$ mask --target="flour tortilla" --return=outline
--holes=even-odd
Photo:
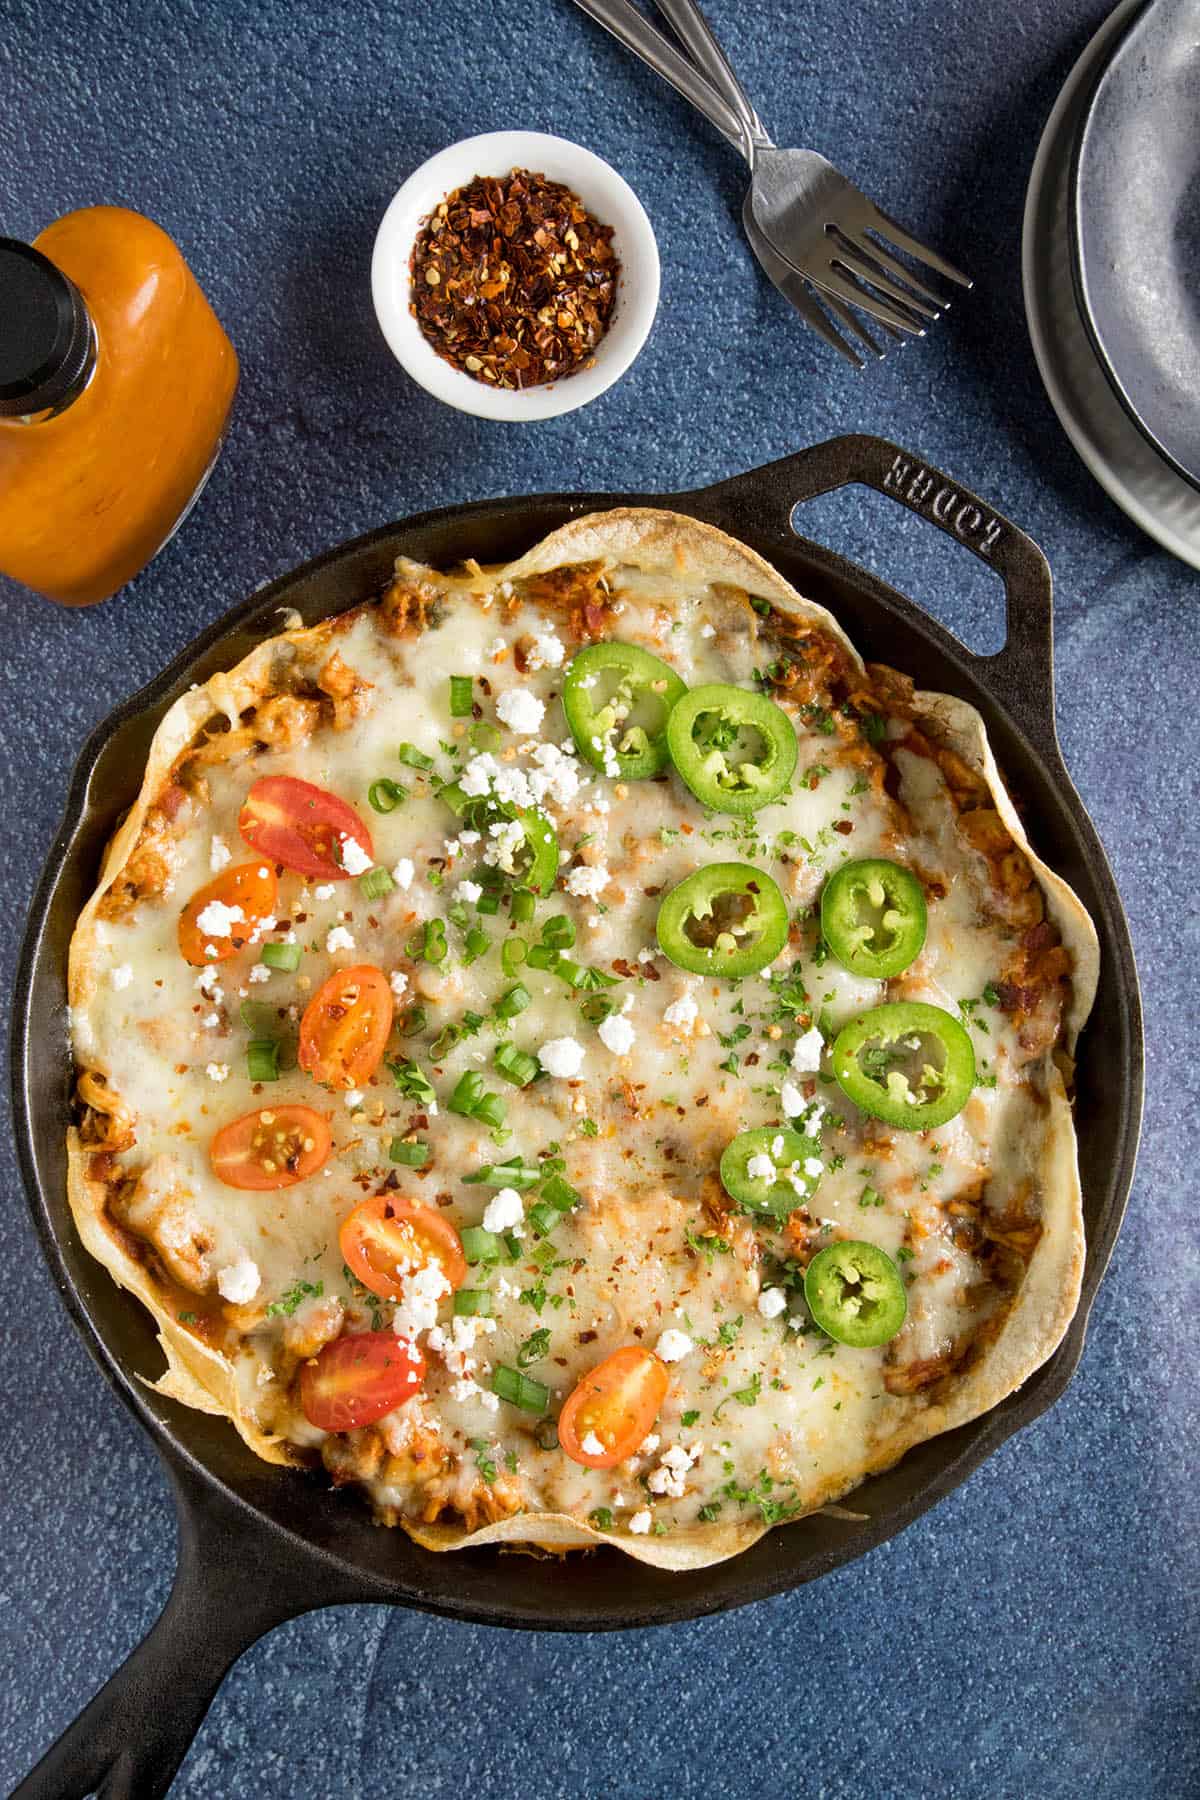
[[[942,1404],[921,1406],[871,1455],[851,1481],[831,1477],[828,1491],[809,1491],[809,1512],[836,1501],[866,1476],[891,1466],[912,1446],[967,1422],[998,1404],[1047,1360],[1061,1341],[1078,1304],[1085,1245],[1075,1134],[1063,1073],[1051,1070],[1043,1162],[1041,1236],[1000,1331]],[[712,526],[660,509],[620,508],[571,521],[495,576],[496,584],[591,561],[738,587],[836,638],[859,669],[863,662],[832,614],[798,594],[765,559]],[[335,634],[333,620],[310,629],[289,631],[262,643],[232,670],[179,698],[155,733],[139,795],[108,849],[98,890],[82,913],[70,950],[69,991],[73,1011],[82,1012],[94,982],[94,926],[100,901],[125,866],[139,839],[144,820],[178,756],[222,713],[236,729],[240,715],[274,691],[281,665],[301,651],[319,648]],[[179,1326],[104,1215],[105,1187],[88,1176],[89,1152],[73,1130],[69,1137],[69,1198],[83,1243],[120,1284],[135,1293],[155,1318],[167,1367],[153,1391],[231,1420],[251,1448],[271,1463],[295,1460],[286,1443],[264,1434],[240,1406],[231,1364]],[[956,697],[917,691],[912,708],[926,736],[953,751],[982,776],[1009,833],[1028,858],[1073,965],[1071,1005],[1064,1021],[1066,1066],[1095,997],[1100,955],[1096,930],[1078,897],[1034,852],[999,774],[979,712]],[[535,1546],[556,1553],[609,1541],[640,1562],[677,1571],[706,1567],[744,1551],[770,1528],[761,1522],[698,1524],[658,1539],[606,1534],[579,1520],[557,1513],[526,1513],[476,1529],[401,1521],[409,1534],[428,1549],[444,1551],[489,1544]]]

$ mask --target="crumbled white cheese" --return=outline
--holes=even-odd
[[[566,648],[551,628],[535,634],[533,646],[527,657],[528,666],[532,671],[543,667],[550,668],[558,668],[563,664]]]
[[[340,950],[353,950],[355,946],[355,941],[351,933],[343,925],[336,925],[328,933],[325,940],[325,949],[329,954],[333,954]]]
[[[796,1085],[790,1081],[785,1080],[782,1085],[780,1099],[783,1112],[788,1119],[797,1117],[803,1113],[807,1104],[802,1093]]]
[[[496,709],[498,718],[514,732],[528,736],[535,734],[540,728],[545,712],[545,704],[528,690],[523,688],[513,688],[505,691],[497,698]]]
[[[580,864],[567,875],[565,884],[567,892],[574,897],[598,899],[610,880],[608,869],[602,864],[592,866]]]
[[[393,995],[398,999],[403,997],[409,985],[407,973],[397,970],[392,972],[389,977],[389,984]]]
[[[211,1062],[206,1065],[206,1076],[215,1083],[223,1083],[229,1076],[229,1065]]]
[[[529,771],[528,780],[533,800],[538,803],[552,801],[560,806],[569,806],[587,783],[580,774],[573,747],[567,748],[543,741],[536,745],[533,752],[534,767]]]
[[[223,991],[218,987],[219,977],[219,971],[214,968],[205,968],[197,977],[194,985],[211,1000],[218,1000],[223,997]]]
[[[526,843],[525,829],[519,819],[493,822],[488,828],[490,841],[483,851],[483,861],[509,875],[517,873],[516,858]]]
[[[684,993],[680,998],[668,1005],[664,1012],[664,1021],[667,1025],[690,1029],[695,1023],[698,1017],[699,1009],[694,996],[690,993]]]
[[[111,977],[112,986],[118,990],[122,990],[130,986],[133,979],[133,970],[131,964],[125,963],[112,968]]]
[[[812,1026],[798,1039],[793,1051],[791,1061],[792,1068],[799,1072],[817,1072],[820,1068],[821,1057],[824,1049],[824,1040],[820,1031],[816,1026]]]
[[[355,838],[346,834],[339,834],[339,851],[341,866],[350,876],[359,876],[372,867],[372,860]]]
[[[435,1325],[438,1301],[451,1290],[439,1263],[432,1261],[405,1275],[401,1285],[402,1295],[394,1313],[393,1326],[398,1337],[413,1343],[420,1332],[429,1330]]]
[[[484,1229],[494,1233],[503,1232],[520,1223],[524,1217],[523,1201],[518,1191],[510,1187],[500,1189],[491,1199],[485,1211],[482,1222]]]
[[[652,1520],[652,1515],[649,1509],[642,1509],[632,1515],[627,1523],[631,1533],[639,1535],[649,1534],[651,1528]]]
[[[636,1032],[628,1019],[619,1015],[612,1015],[604,1020],[599,1027],[599,1037],[604,1044],[614,1055],[621,1056],[627,1054],[636,1040]]]
[[[220,1014],[215,1011],[204,1016],[201,1022],[202,1026],[207,1029],[212,1029],[217,1027],[220,1023]]]
[[[507,652],[507,642],[503,637],[498,635],[493,641],[487,654],[493,659],[504,656]]]
[[[456,898],[468,904],[474,904],[482,897],[483,889],[481,885],[471,880],[464,880],[458,884],[456,891]]]
[[[267,964],[259,963],[251,968],[248,979],[251,983],[258,984],[264,983],[270,979],[273,971]]]
[[[334,896],[335,888],[333,884],[327,883],[317,885],[313,891],[315,900],[322,902],[329,900]]]
[[[589,1431],[581,1441],[580,1448],[584,1454],[594,1456],[604,1456],[604,1447],[594,1431]]]
[[[749,1179],[773,1182],[777,1179],[777,1169],[770,1155],[764,1152],[758,1152],[749,1158],[746,1167],[746,1172]]]
[[[819,1158],[809,1156],[803,1163],[803,1172],[812,1179],[816,1179],[824,1173],[824,1164]]]
[[[773,1319],[786,1310],[787,1298],[785,1290],[779,1287],[768,1287],[760,1293],[757,1304],[758,1313],[766,1319]]]
[[[410,858],[401,857],[392,871],[392,878],[398,888],[402,890],[408,890],[411,886],[415,872],[414,863]]]
[[[218,900],[208,902],[196,917],[197,927],[206,938],[231,938],[234,923],[245,922],[245,914],[240,906],[228,906]]]
[[[663,1362],[672,1363],[680,1361],[694,1350],[694,1340],[685,1332],[674,1327],[666,1329],[660,1336],[656,1346],[656,1353]]]
[[[238,1260],[219,1271],[217,1278],[218,1291],[225,1300],[235,1304],[247,1304],[258,1291],[261,1284],[260,1272],[256,1263],[243,1253]]]
[[[232,857],[232,853],[221,837],[215,834],[211,837],[209,860],[210,868],[215,874],[228,865]]]
[[[651,1493],[677,1499],[682,1498],[685,1492],[687,1475],[702,1453],[703,1445],[695,1444],[687,1448],[680,1445],[671,1446],[664,1453],[657,1468],[653,1470],[647,1478],[646,1486]]]
[[[700,637],[708,641],[716,635],[716,629],[711,623],[706,621],[700,627]]]
[[[573,1079],[580,1073],[585,1057],[585,1049],[572,1037],[567,1036],[547,1042],[538,1050],[538,1058],[547,1074],[560,1079]]]
[[[361,1090],[351,1089],[344,1096],[346,1107],[352,1111],[362,1106],[364,1102],[365,1096]]]

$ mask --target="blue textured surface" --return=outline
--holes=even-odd
[[[812,142],[976,275],[978,288],[925,343],[858,378],[809,338],[750,264],[737,230],[741,170],[707,127],[564,0],[496,6],[170,0],[25,0],[0,30],[0,213],[5,231],[30,236],[59,211],[100,198],[140,206],[179,238],[242,353],[245,374],[231,440],[202,505],[173,545],[121,598],[76,616],[3,586],[0,741],[8,915],[0,988],[7,999],[16,926],[59,815],[71,761],[91,725],[228,605],[305,556],[406,511],[474,496],[552,488],[688,487],[844,430],[882,431],[957,474],[1039,538],[1058,577],[1059,716],[1066,758],[1112,856],[1140,954],[1151,1042],[1147,1128],[1130,1213],[1069,1394],[906,1535],[819,1585],[740,1614],[618,1639],[511,1637],[369,1606],[309,1616],[261,1641],[232,1672],[176,1782],[180,1798],[500,1794],[507,1796],[931,1795],[1174,1796],[1200,1790],[1197,1444],[1195,1151],[1197,579],[1129,526],[1078,465],[1041,391],[1020,313],[1019,236],[1023,192],[1040,129],[1069,66],[1105,12],[1104,0],[1017,0],[1008,8],[909,0],[714,1],[713,16],[764,117],[787,140]],[[371,313],[366,269],[376,220],[405,172],[453,138],[511,124],[559,130],[611,159],[644,199],[660,239],[665,282],[657,329],[632,374],[586,412],[523,431],[463,420],[411,387],[386,354]],[[145,1631],[165,1598],[175,1541],[167,1493],[151,1451],[68,1328],[40,1261],[6,1146],[3,1170],[4,1368],[0,1780],[14,1782]],[[880,502],[854,494],[810,510],[809,530],[887,574],[973,641],[996,640],[998,593],[990,577],[914,522],[883,537]]]

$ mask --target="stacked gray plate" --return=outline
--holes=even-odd
[[[1124,0],[1089,44],[1067,80],[1040,142],[1028,190],[1023,235],[1023,282],[1030,337],[1049,398],[1081,458],[1114,501],[1147,533],[1193,567],[1200,568],[1200,141],[1194,129],[1200,94],[1200,9],[1195,0]]]

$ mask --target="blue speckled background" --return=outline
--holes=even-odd
[[[739,1614],[626,1638],[513,1637],[364,1605],[307,1617],[262,1640],[231,1673],[177,1780],[180,1800],[330,1796],[679,1796],[1177,1796],[1200,1791],[1197,1398],[1196,770],[1197,578],[1134,531],[1079,466],[1044,399],[1024,330],[1018,278],[1021,202],[1039,132],[1064,76],[1106,11],[1105,0],[1015,0],[1004,8],[910,0],[713,1],[712,14],[764,117],[785,140],[812,142],[976,275],[977,289],[926,342],[857,377],[807,335],[751,265],[737,228],[742,172],[717,136],[565,0],[427,6],[319,0],[10,0],[0,7],[0,230],[30,236],[62,210],[101,199],[139,206],[178,237],[241,352],[245,375],[231,440],[202,505],[167,552],[120,598],[85,614],[64,613],[2,583],[0,761],[5,867],[4,999],[20,915],[58,819],[72,759],[92,724],[234,600],[304,557],[393,516],[461,498],[553,488],[689,487],[847,429],[884,432],[958,475],[1038,537],[1058,578],[1059,715],[1066,758],[1112,856],[1141,959],[1150,1041],[1147,1129],[1128,1221],[1097,1306],[1080,1373],[1064,1400],[906,1535],[818,1585]],[[462,135],[517,124],[563,132],[613,161],[644,199],[661,242],[664,298],[652,340],[631,375],[585,413],[522,430],[464,420],[413,389],[387,355],[371,315],[367,269],[374,226],[401,178],[429,153]],[[38,1255],[7,1146],[3,1146],[3,1363],[0,1780],[15,1782],[146,1629],[167,1593],[175,1530],[156,1460],[67,1325]],[[887,574],[976,644],[996,642],[1000,590],[991,575],[913,520],[883,535],[880,501],[855,492],[809,509],[808,530]]]

